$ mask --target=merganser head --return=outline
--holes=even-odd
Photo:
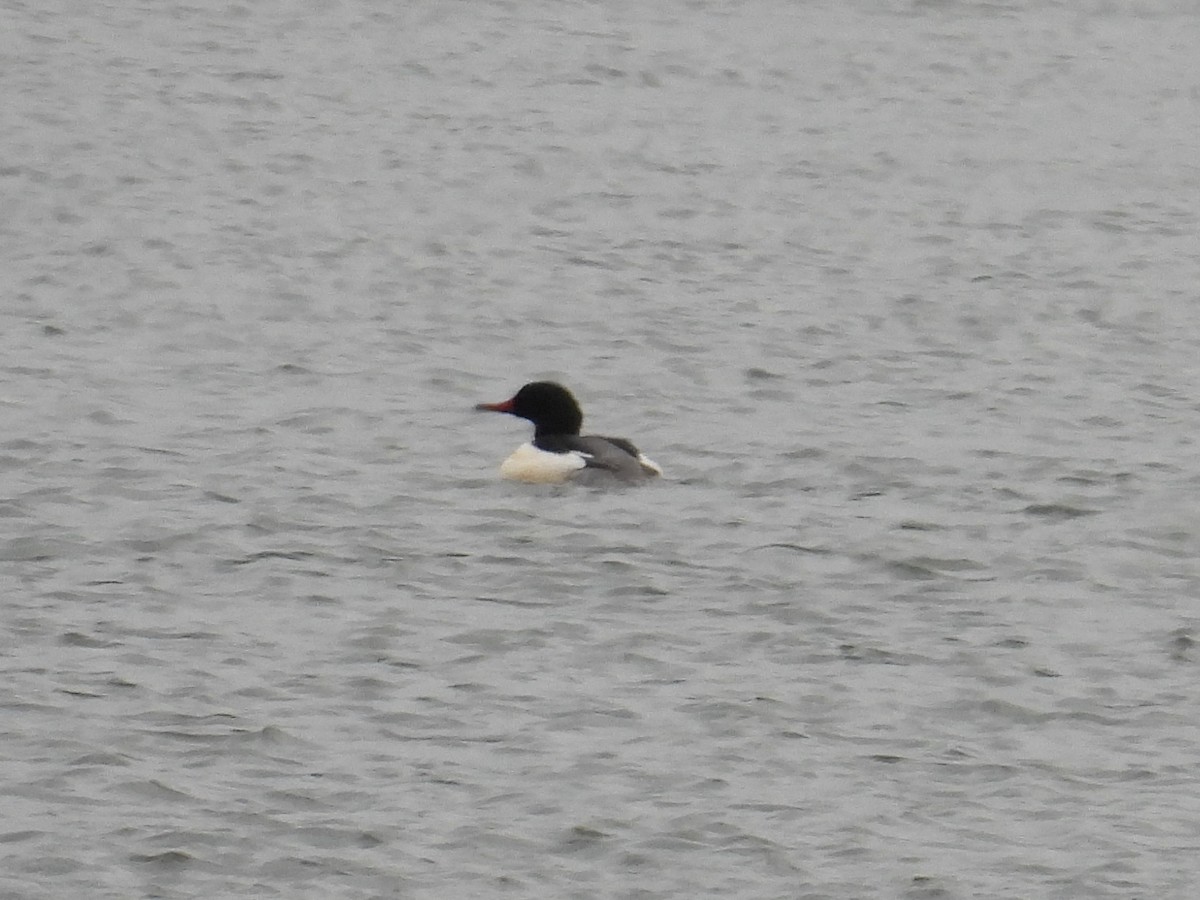
[[[553,382],[532,382],[524,385],[511,399],[497,403],[479,403],[475,409],[508,413],[531,421],[535,426],[535,436],[550,435],[579,435],[583,417],[576,399],[565,387]]]

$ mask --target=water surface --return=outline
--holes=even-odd
[[[1197,882],[1197,608],[1200,492],[1194,448],[1200,388],[1196,14],[1190,3],[548,3],[401,4],[357,0],[338,4],[15,4],[4,15],[3,304],[0,469],[3,706],[0,897],[315,897],[1184,898]],[[629,435],[668,471],[660,484],[616,492],[503,484],[495,467],[528,434],[524,422],[471,411],[538,377],[572,385],[596,431]]]

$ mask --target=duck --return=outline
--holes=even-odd
[[[517,448],[501,465],[500,474],[503,479],[528,483],[551,483],[580,482],[598,485],[606,481],[627,484],[639,483],[661,476],[662,469],[625,438],[580,434],[583,416],[579,403],[568,389],[556,382],[540,381],[524,384],[511,399],[494,403],[478,403],[475,410],[505,413],[529,420],[535,427],[533,439]]]

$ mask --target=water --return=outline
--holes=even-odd
[[[550,3],[400,4],[365,1],[321,4],[10,4],[3,14],[3,361],[0,520],[4,691],[0,897],[316,897],[1183,898],[1199,877],[1196,664],[1200,484],[1194,462],[1200,374],[1196,13],[1191,3]],[[595,430],[629,435],[668,471],[661,484],[617,492],[505,485],[494,469],[528,433],[524,423],[470,409],[547,376],[574,387]]]

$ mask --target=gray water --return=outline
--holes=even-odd
[[[1123,898],[1192,898],[1200,872],[1198,625],[1200,358],[1200,15],[1191,1],[1091,2],[553,2],[90,3],[48,0],[0,10],[1,406],[0,895],[6,898]],[[523,421],[471,411],[535,378],[560,378],[579,394],[592,429],[632,437],[668,474],[652,487],[611,492],[504,484],[495,468],[529,432]]]

